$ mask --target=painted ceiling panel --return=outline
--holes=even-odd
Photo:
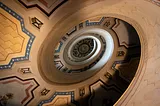
[[[19,2],[27,8],[31,8],[36,7],[38,8],[48,16],[49,16],[57,9],[66,2],[69,0],[18,0]]]
[[[0,101],[0,103],[2,106],[6,104],[4,103],[7,101],[9,101],[9,103],[5,105],[10,106],[19,106],[23,105],[26,106],[33,98],[34,100],[34,96],[33,92],[39,85],[35,80],[34,78],[28,79],[22,79],[18,77],[14,76],[9,77],[0,79],[0,96],[2,96],[3,100]],[[5,98],[6,100],[6,101],[4,100]],[[16,91],[18,90],[19,92]]]
[[[23,18],[6,6],[0,2],[0,37],[0,69],[7,69],[12,67],[13,63],[19,61],[27,60],[29,59],[29,55],[31,47],[32,44],[34,39],[34,35],[33,35],[26,29],[25,28],[24,21],[23,23]]]

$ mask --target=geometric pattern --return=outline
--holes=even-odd
[[[125,52],[123,51],[118,51],[117,54],[117,56],[121,57],[119,56],[124,56],[125,54]]]
[[[140,60],[138,56],[136,57],[132,57],[132,60],[131,58],[129,59],[124,60],[116,61],[113,63],[112,68],[114,71],[118,71],[119,72],[119,76],[124,79],[126,80],[124,81],[131,82],[136,72],[135,70],[137,69],[139,63],[139,59]]]
[[[77,31],[77,26],[76,26],[72,28],[65,34],[69,36],[76,31]]]
[[[106,43],[103,37],[99,36],[99,38],[101,41],[102,43],[103,41],[103,49],[102,51],[93,62],[88,65],[87,65],[82,68],[73,69],[73,65],[71,70],[69,67],[64,67],[67,66],[63,64],[65,64],[64,61],[62,63],[61,58],[63,56],[59,55],[61,54],[61,48],[63,48],[62,46],[66,43],[64,42],[69,42],[67,41],[69,37],[74,37],[71,35],[77,31],[82,29],[88,27],[96,25],[98,26],[102,24],[106,18],[107,17],[95,17],[97,18],[93,18],[86,21],[82,22],[78,25],[73,27],[62,37],[60,41],[57,45],[54,52],[55,53],[54,56],[54,62],[57,69],[63,72],[72,73],[76,73],[85,71],[91,68],[100,60],[103,55],[103,54],[105,51],[106,45],[105,45]],[[75,53],[78,53],[76,50]],[[85,41],[87,41],[86,39]],[[77,47],[76,45],[75,47]],[[77,50],[79,50],[78,48]],[[80,55],[82,55],[81,53]]]
[[[136,72],[135,69],[136,71],[139,64],[140,58],[139,57],[137,58],[133,58],[130,62],[123,64],[119,66],[117,65],[118,66],[119,76],[124,79],[126,80],[124,81],[131,82],[135,75]]]
[[[64,43],[60,41],[55,49],[55,53],[59,53],[63,44]]]
[[[133,39],[129,36],[132,39],[123,39],[130,34],[133,35],[137,35],[137,33],[131,33],[124,35],[121,34],[121,30],[128,30],[133,32],[131,26],[126,28],[126,27],[122,26],[126,23],[118,19],[115,19],[107,17],[103,17],[101,18],[96,18],[85,21],[85,25],[88,26],[104,25],[106,27],[114,31],[118,39],[118,46],[119,44],[117,55],[115,61],[112,66],[112,70],[108,70],[109,72],[108,72],[104,75],[110,81],[104,82],[101,80],[96,81],[96,82],[91,85],[90,86],[90,93],[91,95],[89,101],[89,106],[113,106],[113,105],[120,97],[126,89],[128,86],[128,85],[132,80],[134,76],[137,69],[139,63],[140,51],[140,47],[139,40],[138,36],[133,36],[132,35]],[[79,28],[83,26],[84,27],[82,23],[80,26],[79,24]],[[112,74],[108,73],[111,72],[110,71],[114,72]],[[84,92],[80,91],[81,94],[84,94],[82,93]],[[125,29],[120,29],[123,28]],[[134,42],[129,42],[132,41]]]
[[[89,106],[113,106],[114,103],[118,100],[121,95],[122,95],[123,91],[115,85],[114,84],[110,85],[107,84],[100,80],[97,81],[91,85],[90,84],[90,89],[91,95],[89,101]]]
[[[23,18],[16,13],[12,10],[2,3],[0,2],[0,38],[0,69],[6,69],[11,68],[15,61],[16,62],[26,60],[30,59],[29,58],[30,50],[33,42],[35,38],[35,36],[26,29],[24,23]]]
[[[55,63],[56,68],[59,70],[61,70],[61,67],[62,69],[64,65],[63,64],[59,59],[58,61],[54,61]]]
[[[85,87],[80,88],[74,93],[79,96],[80,99],[77,101],[84,106],[113,106],[113,105],[120,97],[126,89],[128,85],[132,80],[135,75],[139,62],[139,58],[141,54],[141,49],[138,36],[136,32],[136,31],[133,30],[134,28],[130,26],[125,27],[126,23],[121,20],[108,17],[102,17],[98,18],[90,19],[84,22],[82,22],[78,25],[72,28],[71,32],[72,34],[66,34],[62,37],[61,41],[63,45],[62,46],[66,44],[63,43],[71,36],[71,38],[73,33],[81,29],[88,27],[99,26],[99,25],[105,27],[114,31],[116,37],[118,42],[117,45],[118,46],[116,55],[115,56],[116,59],[114,60],[113,64],[108,70],[106,69],[107,72],[105,72],[104,77],[100,79],[96,82],[90,85],[89,90],[91,95],[89,99],[89,105],[88,102],[88,90],[85,90]],[[57,59],[56,64],[59,70],[63,67],[63,63],[57,60],[61,58],[60,57],[58,53],[62,51],[63,50],[61,46],[59,42],[59,44],[56,49],[57,53],[54,57]],[[55,105],[55,99],[51,102],[49,102],[50,104]],[[127,31],[130,33],[120,33],[123,31]],[[129,37],[126,39],[124,39],[124,35]],[[70,70],[65,69],[69,72]],[[122,30],[121,32],[121,28],[123,28]],[[85,103],[88,105],[84,105]],[[130,34],[132,37],[129,36]],[[130,38],[132,39],[127,39]]]
[[[31,46],[28,46],[29,42],[30,44],[34,43],[29,41],[31,40],[29,39],[33,37],[33,39],[31,41],[34,41],[34,36],[29,36],[27,32],[26,34],[27,31],[24,26],[23,18],[14,12],[11,9],[9,13],[9,8],[7,7],[4,5],[1,6],[2,3],[0,3],[0,7],[9,14],[14,18],[17,19],[18,23],[10,21],[10,20],[14,20],[9,18],[12,18],[2,13],[1,12],[3,10],[0,10],[0,14],[0,18],[4,18],[8,21],[6,22],[10,22],[10,25],[13,24],[10,28],[14,29],[15,34],[17,31],[17,37],[20,39],[18,43],[24,46],[23,43],[24,40],[27,40],[27,38],[23,37],[21,33],[20,35],[19,32],[18,28],[14,28],[17,26],[15,25],[22,27],[20,28],[23,34],[27,35],[26,37],[28,37],[27,45],[26,44],[24,55],[20,57],[17,57],[17,54],[15,57],[11,56],[11,58],[8,56],[14,53],[16,54],[21,51],[22,48],[25,49],[21,46],[16,47],[18,48],[17,51],[11,50],[14,52],[9,52],[8,48],[10,48],[12,47],[4,48],[8,50],[7,54],[1,54],[2,58],[0,58],[0,61],[10,58],[7,65],[7,61],[5,65],[2,65],[0,62],[0,69],[11,68],[14,62],[24,60],[29,59],[29,55],[31,47]],[[12,88],[16,90],[17,89],[15,84],[19,85],[17,86],[24,89],[19,91],[22,92],[23,90],[23,96],[25,93],[25,96],[24,97],[19,99],[20,103],[19,101],[19,105],[17,102],[17,106],[20,105],[29,105],[30,101],[33,100],[34,96],[33,92],[35,91],[36,87],[40,86],[39,85],[36,81],[35,79],[26,79],[24,80],[19,78],[15,76],[11,77],[0,79],[0,88],[4,90],[6,89],[1,87]],[[74,93],[76,92],[72,92],[70,95],[69,92],[55,92],[54,95],[51,96],[50,99],[41,101],[39,105],[52,106],[63,106],[64,104],[68,105],[72,105],[68,103],[70,102],[74,103]],[[90,86],[91,96],[90,101],[90,105],[97,105],[93,103],[96,102],[97,102],[96,95],[98,95],[97,91],[98,92],[100,92],[96,89],[99,87],[99,89],[104,91],[104,93],[109,90],[112,91],[113,90],[118,92],[121,93],[115,86],[111,85],[111,87],[106,85],[100,80]],[[46,10],[43,6],[39,6],[42,5],[42,4],[49,8],[49,6],[48,5],[52,5],[52,3],[49,4],[50,3],[47,4],[46,1],[49,1],[49,0],[18,0],[19,1],[23,2],[28,1],[28,4],[25,4],[25,8],[26,7],[31,10],[36,7],[40,9],[42,11],[48,16],[50,16],[56,9],[52,9],[53,11],[46,11],[47,9]],[[103,18],[97,21],[97,22],[89,20],[90,21],[86,22],[86,26],[91,26],[96,24],[99,25],[103,23]],[[106,101],[110,101],[107,103],[112,104],[112,102],[110,98],[104,98],[106,99],[102,101],[103,105],[99,104],[98,105],[104,106],[106,105]],[[84,94],[88,91],[85,91],[85,88],[80,88],[78,93],[82,96],[88,94]],[[117,67],[119,64],[128,63],[128,61],[115,61],[116,64],[114,68],[117,69]],[[45,89],[42,90],[42,95],[47,95],[50,90],[49,90],[45,88]],[[31,70],[27,71],[25,68],[21,68],[23,73],[29,73],[30,71]],[[10,92],[1,93],[1,90],[0,91],[0,95],[2,94],[2,96],[7,94],[8,93],[13,93],[9,91]],[[14,101],[18,100],[18,99],[15,100],[18,96],[15,95],[17,94],[14,94],[13,99]],[[80,27],[84,27],[85,23],[82,24],[81,23],[79,28],[80,30]],[[4,46],[5,44],[2,45],[1,42],[4,41],[3,39],[0,43],[0,48],[2,48],[1,46]],[[10,44],[8,42],[16,41],[17,40],[13,40],[9,41],[5,41],[8,43],[6,44]],[[107,78],[110,78],[110,74],[106,73]],[[61,47],[59,45],[59,48],[57,50],[60,52]],[[122,52],[121,52],[119,56],[124,56]],[[109,26],[109,23],[108,22],[104,25]],[[31,4],[32,1],[34,1],[35,4]],[[114,92],[110,94],[113,96],[114,94]],[[50,0],[50,1],[53,2],[56,0]],[[64,2],[69,1],[67,0],[63,0]],[[111,95],[106,93],[106,95],[104,96]],[[7,85],[11,86],[13,87],[7,87]],[[159,1],[157,0],[151,0],[154,1]],[[29,33],[29,34],[33,35],[30,32]],[[28,49],[28,54],[26,54]],[[21,29],[25,28],[24,29],[24,30]],[[13,103],[12,100],[11,103]],[[23,31],[25,30],[26,32]],[[72,34],[67,34],[70,35]],[[8,45],[11,46],[13,45]],[[3,86],[1,86],[2,85],[3,83]],[[11,105],[13,104],[8,104]],[[30,2],[30,6],[29,4]],[[1,21],[0,23],[1,25]],[[11,65],[10,63],[11,61]]]
[[[69,0],[18,0],[21,4],[27,8],[32,8],[36,7],[42,11],[42,12],[48,16],[48,17],[62,5],[68,1]]]
[[[6,95],[4,94],[10,93],[14,95],[11,101],[10,99],[7,103],[7,105],[14,105],[18,106],[22,105],[26,106],[30,101],[34,99],[34,95],[33,92],[39,85],[35,79],[33,78],[28,79],[24,79],[24,80],[16,76],[10,76],[12,77],[1,78],[0,81],[0,90],[1,88],[0,93],[2,95]]]
[[[114,62],[112,66],[112,70],[115,72],[119,72],[119,76],[125,80],[125,81],[130,82],[131,82],[136,72],[137,68],[138,67],[140,58],[139,58],[141,54],[140,52],[141,50],[140,51],[140,46],[136,46],[130,47],[127,48],[127,47],[123,45],[123,46],[128,52],[127,54],[122,56],[123,58],[120,59],[115,61]],[[135,51],[130,51],[130,50],[134,50]],[[119,58],[118,55],[117,58]],[[121,45],[120,47],[122,47]]]
[[[45,88],[41,91],[41,95],[44,96],[46,95],[51,91]]]
[[[23,74],[26,74],[31,73],[31,69],[28,67],[23,67],[25,68],[21,68],[17,71]]]
[[[23,36],[20,35],[17,30],[16,25],[17,24],[15,24],[10,20],[2,14],[0,12],[0,61],[5,61],[7,57],[11,54],[17,53],[21,52],[24,39]]]
[[[86,21],[85,24],[86,22],[86,26],[87,26],[100,25],[104,20],[106,17],[103,17],[101,18],[97,21],[93,20],[93,22],[91,19]]]
[[[46,106],[78,106],[75,100],[74,99],[74,91],[70,91],[68,92],[55,92],[53,96],[52,94],[52,97],[50,99],[41,101],[38,106],[43,106],[41,105]]]
[[[81,97],[85,95],[85,88],[80,88],[79,90],[79,94]]]
[[[32,18],[31,19],[32,25],[33,25],[39,29],[40,29],[43,24],[40,20],[35,17],[34,17]]]

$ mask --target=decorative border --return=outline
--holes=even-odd
[[[100,79],[90,85],[89,86],[89,90],[91,94],[91,86],[92,86],[97,83],[99,82],[103,83],[104,86],[109,88],[106,89],[109,91],[114,89],[115,91],[119,93],[123,93],[124,91],[117,86],[118,85],[112,84],[108,85]]]
[[[29,60],[29,56],[31,48],[32,45],[35,38],[35,36],[25,28],[24,21],[22,17],[8,7],[1,2],[0,3],[0,8],[1,8],[7,12],[15,18],[20,21],[22,32],[23,32],[30,37],[26,48],[25,56],[22,57],[12,58],[8,64],[6,65],[0,65],[0,70],[5,69],[9,69],[13,66],[14,62],[24,61],[25,60]]]
[[[77,26],[74,27],[65,34],[69,36],[70,36],[70,35],[76,31],[77,31]]]
[[[24,105],[24,106],[28,106],[26,105],[34,99],[34,95],[33,92],[39,85],[39,84],[34,78],[24,79],[24,80],[16,76],[11,76],[9,77],[1,78],[0,81],[3,80],[5,80],[15,78],[23,82],[26,81],[32,80],[38,85],[34,87],[31,91],[31,96],[32,96],[30,100],[27,100],[29,101],[25,104]],[[26,90],[26,92],[27,92],[27,91]],[[27,96],[28,96],[28,95],[27,94]]]
[[[105,19],[107,17],[102,17],[99,22],[91,22],[88,20],[84,23],[86,23],[86,27],[87,26],[100,25]]]
[[[107,91],[113,90],[114,91],[122,95],[124,91],[114,84],[109,84],[109,85],[104,82],[100,79],[98,80],[92,84],[90,85],[89,86],[90,97],[89,100],[89,104],[87,105],[92,106],[93,106],[91,101],[95,95],[95,93],[96,92],[92,91],[92,86],[93,86],[98,83],[100,82],[104,85],[102,87]],[[120,97],[121,97],[121,96],[120,95]]]
[[[112,66],[112,69],[115,71],[119,69],[116,69],[116,65],[118,64],[122,64],[129,63],[132,59],[133,58],[137,58],[141,55],[139,54],[135,54],[127,56],[127,59],[123,60],[115,61]]]
[[[56,92],[51,96],[52,97],[47,100],[44,100],[39,103],[38,106],[42,106],[43,104],[52,102],[55,98],[56,96],[61,95],[70,95],[71,97],[71,103],[75,104],[76,106],[80,106],[78,104],[74,99],[74,91],[71,91],[67,92]]]
[[[119,77],[123,79],[126,83],[130,84],[130,83],[126,78],[121,75],[119,69],[116,68],[116,67],[119,63],[120,65],[124,64],[129,63],[133,60],[131,59],[139,58],[141,54],[142,53],[138,53],[130,55],[129,55],[125,58],[127,59],[121,60],[117,61],[119,60],[115,61],[114,60],[114,64],[113,62],[111,69],[112,67],[112,70],[119,73]],[[133,48],[132,46],[131,48],[127,48],[129,49]],[[138,46],[137,45],[137,47],[138,47]],[[137,66],[137,68],[138,68],[138,67]]]
[[[29,8],[37,7],[39,9],[45,14],[49,17],[49,16],[61,6],[69,0],[64,0],[60,3],[54,8],[53,9],[52,11],[48,13],[49,12],[46,12],[43,8],[36,4],[32,5],[27,5],[22,1],[24,0],[18,0],[20,3],[28,9]]]
[[[55,53],[59,53],[63,44],[64,43],[60,41],[58,46],[56,50],[55,49]]]

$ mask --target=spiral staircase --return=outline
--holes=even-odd
[[[160,39],[159,35],[160,21],[160,14],[159,10],[160,6],[160,0],[0,0],[0,106],[114,106],[160,106],[159,96],[160,92],[159,61],[159,45]]]

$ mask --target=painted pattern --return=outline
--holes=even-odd
[[[44,100],[40,102],[38,106],[61,106],[65,105],[66,106],[71,106],[69,105],[74,106],[79,106],[74,104],[77,104],[74,99],[74,91],[70,91],[68,92],[55,92],[52,96],[52,97],[47,100]],[[73,105],[70,104],[71,102],[72,104]]]
[[[30,50],[33,42],[35,38],[33,34],[31,33],[25,28],[23,18],[16,13],[0,2],[0,56],[0,61],[5,61],[4,65],[0,64],[0,69],[6,69],[11,68],[14,63],[20,61],[29,59]],[[15,106],[20,105],[24,105],[26,106],[31,104],[29,104],[34,98],[35,100],[33,92],[35,91],[35,90],[39,85],[35,79],[34,78],[26,79],[22,79],[18,77],[14,76],[13,77],[1,78],[0,81],[0,89],[5,89],[0,91],[0,96],[4,97],[9,94],[13,94],[13,97],[7,101],[8,106],[9,105],[13,105],[13,101],[15,105]],[[43,100],[38,104],[36,105],[43,106],[64,106],[62,105],[69,106],[78,106],[77,102],[75,102],[75,95],[79,95],[83,98],[88,92],[84,87],[80,88],[78,92],[77,91],[61,92],[55,92],[50,98],[49,96],[53,89],[52,90],[47,88],[43,89],[40,93],[41,97],[45,100],[40,99]],[[95,106],[94,102],[98,96],[97,96],[99,92],[98,89],[100,89],[102,94],[106,94],[102,96],[106,97],[101,102],[100,104],[110,106],[108,105],[113,105],[114,99],[113,101],[112,97],[108,98],[107,93],[110,92],[115,93],[117,99],[118,97],[119,99],[119,93],[121,96],[122,92],[118,87],[115,86],[118,86],[113,84],[111,85],[106,85],[103,81],[99,80],[97,82],[90,85],[89,90],[91,94],[89,100],[90,106]],[[107,17],[101,17],[99,18],[91,19],[79,24],[79,25],[74,27],[69,31],[66,34],[62,42],[63,42],[76,31],[86,27],[87,26],[99,25],[103,25],[109,28],[113,27],[112,23],[116,20],[112,20],[112,22],[106,20]],[[131,62],[130,61],[124,62],[123,59],[126,56],[122,54],[123,50],[120,51],[122,51],[117,58],[123,58],[121,59],[116,59],[118,60],[114,62],[117,64],[113,67],[113,71],[116,71],[118,66],[127,63]],[[40,3],[47,7],[52,7],[45,1],[50,1],[48,0],[26,0],[31,3],[31,2],[36,1],[36,4]],[[110,80],[112,80],[114,76],[107,72],[108,73],[104,76]],[[59,43],[56,50],[58,54],[59,53],[63,44]],[[25,69],[25,68],[20,71],[23,73],[31,73],[29,69]],[[116,25],[114,27],[116,28],[120,25],[119,21],[115,21]],[[49,16],[53,13],[49,12],[43,12]],[[9,92],[4,90],[8,90],[8,88],[11,88],[13,89]],[[58,58],[59,60],[59,55],[55,55],[54,58]],[[32,8],[31,6],[27,6],[27,8]],[[17,53],[19,53],[22,52],[21,56]],[[17,95],[17,90],[18,88],[20,92],[19,91]],[[64,65],[62,64],[58,61],[60,65]],[[1,37],[3,36],[7,37],[5,38]],[[34,6],[39,8],[37,5]],[[14,45],[15,43],[15,48],[13,47]],[[127,48],[129,46],[126,46],[126,50]],[[21,1],[23,0],[18,0]],[[10,34],[5,34],[8,33]],[[17,55],[12,55],[15,54]]]
[[[100,80],[96,82],[90,86],[90,90],[91,94],[89,101],[89,106],[99,106],[97,105],[102,106],[113,106],[114,104],[119,98],[123,92],[122,92],[120,88],[119,88],[115,85],[108,85],[103,82],[103,81]]]
[[[34,100],[34,96],[33,92],[39,85],[35,79],[33,78],[28,79],[24,79],[24,80],[20,78],[15,76],[10,76],[12,77],[1,78],[0,81],[0,89],[4,89],[2,90],[0,90],[0,95],[5,95],[7,93],[12,93],[14,95],[12,99],[8,102],[7,106],[11,106],[10,105],[14,106],[18,106],[22,105],[26,106],[33,98]],[[17,91],[18,89],[18,93]]]
[[[93,18],[85,21],[83,22],[82,22],[76,26],[75,26],[72,28],[66,33],[65,34],[61,39],[59,43],[57,45],[55,49],[54,60],[55,65],[57,69],[63,72],[70,73],[76,73],[83,72],[91,68],[97,64],[102,57],[105,51],[106,47],[106,43],[103,37],[99,35],[97,35],[98,37],[96,38],[99,38],[102,43],[103,47],[102,47],[103,49],[96,60],[91,63],[87,65],[82,68],[76,69],[71,69],[68,67],[67,67],[63,64],[66,64],[60,60],[63,58],[59,55],[62,53],[62,49],[66,42],[68,41],[69,37],[73,37],[72,36],[75,32],[86,28],[86,27],[95,26],[101,26],[103,22],[104,24],[105,20],[108,17],[95,17],[97,18]],[[75,51],[76,53],[78,52],[76,51]],[[80,55],[82,55],[81,53]]]
[[[27,8],[32,8],[36,7],[42,11],[42,12],[48,16],[50,16],[55,11],[68,1],[69,0],[18,0],[21,4]]]
[[[103,17],[101,18],[98,17],[93,19],[88,20],[84,23],[86,23],[86,26],[92,26],[97,25],[101,25],[103,21],[104,21],[106,17]]]
[[[0,46],[0,69],[6,69],[11,68],[15,61],[16,62],[22,61],[24,60],[28,60],[29,58],[31,47],[33,42],[35,38],[35,36],[25,28],[24,22],[22,17],[20,16],[15,12],[2,3],[0,1]]]

